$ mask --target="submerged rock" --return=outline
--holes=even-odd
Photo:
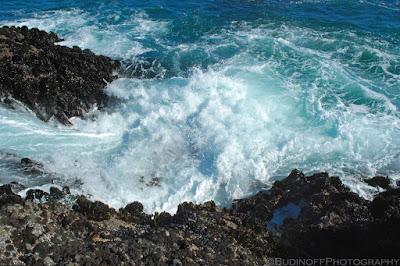
[[[43,164],[37,161],[32,160],[28,158],[21,158],[11,153],[0,151],[0,164],[2,167],[11,169],[25,175],[33,177],[33,176],[37,176],[46,175],[45,170]]]
[[[22,158],[20,162],[21,166],[22,166],[23,170],[26,174],[33,175],[37,175],[44,174],[44,168],[43,164],[40,163],[32,160],[28,158]]]
[[[82,51],[79,47],[70,48],[55,44],[63,40],[53,33],[46,33],[35,28],[31,29],[25,27],[9,27],[5,26],[0,29],[0,101],[9,106],[16,101],[21,102],[36,114],[40,119],[47,121],[53,117],[63,124],[70,124],[69,118],[76,116],[81,117],[96,104],[100,109],[107,104],[108,98],[104,92],[105,85],[115,79],[112,72],[119,67],[120,63],[104,56],[98,56],[87,50]]]

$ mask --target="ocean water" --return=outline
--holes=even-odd
[[[24,25],[54,32],[66,40],[61,45],[78,46],[123,61],[125,70],[119,79],[108,85],[107,93],[123,98],[123,102],[102,113],[92,110],[97,119],[73,119],[73,127],[65,127],[54,122],[44,123],[22,108],[16,111],[0,107],[0,182],[18,181],[28,186],[69,185],[75,193],[83,193],[118,208],[134,200],[142,201],[147,212],[164,210],[174,212],[178,204],[184,201],[203,202],[212,199],[222,206],[227,206],[233,199],[247,196],[268,187],[295,167],[307,173],[325,171],[337,175],[353,190],[368,198],[376,191],[361,182],[365,176],[388,175],[394,180],[400,176],[400,1],[357,0],[349,1],[312,0],[296,1],[271,0],[267,1],[236,0],[178,1],[107,1],[45,0],[39,1],[1,0],[0,5],[0,25]],[[14,166],[19,157],[29,157],[43,163],[50,176],[26,175]]]

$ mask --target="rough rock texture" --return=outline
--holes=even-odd
[[[343,185],[338,177],[331,177],[324,173],[306,176],[295,169],[286,179],[276,182],[270,190],[259,193],[253,197],[237,201],[233,207],[235,212],[247,214],[247,218],[257,223],[273,220],[274,214],[283,207],[289,204],[296,204],[302,209],[297,219],[286,219],[275,231],[276,248],[271,255],[278,257],[343,257],[349,258],[360,257],[398,257],[400,244],[397,240],[400,236],[400,189],[391,189],[378,195],[372,202],[363,199]]]
[[[7,105],[12,106],[15,100],[22,102],[42,120],[47,121],[53,117],[64,124],[70,124],[69,119],[74,116],[82,117],[95,103],[100,109],[106,105],[108,99],[103,90],[106,84],[114,79],[113,71],[120,66],[119,62],[114,61],[107,57],[95,55],[89,50],[82,50],[78,47],[70,48],[54,44],[62,40],[55,34],[25,27],[18,28],[5,26],[0,29],[0,102]]]
[[[115,210],[100,202],[93,202],[82,196],[77,197],[70,195],[68,189],[52,188],[49,193],[32,190],[28,192],[25,200],[13,193],[10,185],[0,186],[0,264],[13,265],[214,265],[266,265],[269,257],[397,257],[400,246],[398,240],[400,236],[400,189],[391,189],[377,195],[372,202],[364,200],[344,186],[338,177],[330,177],[324,173],[307,176],[298,171],[293,171],[285,180],[276,182],[270,190],[261,192],[250,198],[236,201],[230,209],[219,208],[212,201],[199,205],[191,203],[181,203],[176,214],[160,213],[150,215],[143,213],[143,206],[138,202],[134,202],[119,210]],[[296,218],[287,218],[275,228],[270,227],[272,221],[276,220],[278,212],[290,204],[298,206],[301,210]],[[60,202],[75,202],[72,209]]]
[[[389,189],[390,187],[390,183],[391,183],[389,178],[388,177],[380,176],[376,176],[374,177],[369,179],[365,179],[365,182],[369,185],[375,187],[380,187],[384,189]]]
[[[103,204],[91,202],[83,197],[79,197],[72,210],[48,194],[42,194],[48,201],[43,204],[37,197],[24,200],[17,198],[13,201],[9,199],[0,205],[0,264],[55,265],[190,265],[200,264],[215,265],[221,264],[229,265],[262,265],[264,261],[262,247],[269,247],[267,242],[270,235],[264,228],[250,229],[240,219],[226,210],[217,208],[212,201],[198,206],[187,202],[180,205],[177,214],[173,216],[166,213],[147,215],[142,212],[143,206],[139,203],[130,204],[117,212]],[[9,187],[5,187],[5,197],[9,197]]]

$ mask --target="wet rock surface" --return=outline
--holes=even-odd
[[[377,195],[373,201],[364,200],[344,186],[339,178],[323,173],[307,176],[298,171],[293,171],[286,179],[276,182],[271,189],[263,191],[252,197],[235,201],[230,209],[220,208],[211,201],[198,205],[186,202],[179,205],[177,213],[173,215],[166,213],[144,214],[142,203],[134,202],[119,210],[115,210],[100,202],[93,202],[83,196],[76,197],[69,194],[69,189],[50,188],[50,193],[28,190],[26,200],[13,193],[11,185],[0,186],[0,264],[17,265],[168,265],[265,265],[270,257],[397,257],[400,246],[397,240],[400,236],[400,189],[390,189]],[[298,216],[285,215],[279,212],[287,206],[298,206]],[[72,208],[62,202],[67,197],[75,197],[75,202]],[[272,220],[280,221],[274,229],[269,226]]]
[[[310,176],[306,176],[295,169],[286,179],[276,182],[270,190],[259,193],[253,197],[237,201],[233,206],[235,212],[247,214],[247,218],[252,220],[256,223],[262,223],[266,221],[273,221],[275,212],[288,204],[297,204],[301,210],[296,219],[285,219],[274,233],[276,246],[271,256],[279,257],[333,257],[350,258],[387,257],[398,257],[399,243],[396,239],[400,236],[400,206],[399,201],[400,189],[390,189],[377,195],[372,202],[364,199],[344,186],[338,177],[331,177],[325,173],[320,173]]]
[[[2,167],[7,168],[5,167],[11,168],[15,171],[17,171],[25,175],[30,176],[37,176],[45,174],[45,172],[43,164],[39,162],[32,160],[28,158],[21,158],[17,156],[14,154],[1,151],[0,152],[0,167]]]
[[[114,79],[113,71],[120,67],[120,63],[104,56],[95,55],[88,50],[82,50],[78,47],[69,48],[55,44],[62,40],[53,33],[48,33],[34,28],[30,30],[26,27],[9,27],[5,26],[0,29],[0,102],[11,107],[20,101],[42,120],[47,121],[53,117],[63,124],[70,124],[69,118],[76,116],[81,117],[91,108],[95,105],[101,108],[107,105],[109,99],[104,92],[105,85]]]
[[[391,183],[389,178],[388,177],[380,176],[375,176],[375,177],[367,179],[365,179],[365,182],[369,185],[375,187],[379,187],[385,189],[389,189]]]

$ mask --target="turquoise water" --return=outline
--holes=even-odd
[[[379,174],[400,177],[400,1],[147,1],[38,1],[28,4],[24,1],[3,0],[0,5],[0,25],[25,25],[55,32],[66,40],[61,44],[69,46],[77,45],[123,61],[126,69],[122,77],[109,85],[106,92],[126,100],[106,113],[92,112],[97,115],[96,121],[73,119],[73,127],[64,127],[54,122],[45,124],[26,111],[12,111],[0,107],[0,151],[38,160],[52,173],[55,184],[68,184],[78,193],[84,193],[118,207],[135,200],[143,201],[146,211],[174,210],[181,201],[201,202],[212,199],[223,206],[233,199],[250,195],[286,175],[294,167],[306,172],[325,171],[338,176],[355,191],[367,197],[375,192],[359,181],[364,177]],[[46,185],[48,178],[26,176],[11,168],[7,160],[0,165],[0,174],[5,181],[13,180],[32,185]]]

